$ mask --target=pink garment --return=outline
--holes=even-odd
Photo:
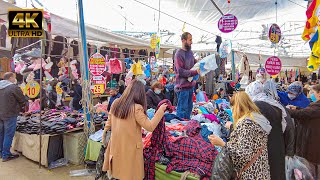
[[[40,99],[36,99],[33,103],[32,101],[30,102],[29,103],[29,108],[28,112],[32,112],[40,110]]]
[[[170,131],[174,130],[181,131],[185,130],[185,126],[181,124],[173,124],[175,125],[170,125],[166,126],[166,131]]]
[[[122,69],[121,65],[122,63],[117,59],[110,59],[109,64],[109,72],[112,74],[118,74],[122,73]]]
[[[296,180],[302,180],[303,179],[303,175],[301,171],[298,169],[294,169],[294,175]]]
[[[203,114],[203,116],[207,119],[208,119],[212,122],[220,123],[220,122],[215,115],[211,114]]]

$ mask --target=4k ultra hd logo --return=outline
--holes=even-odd
[[[26,37],[24,38],[31,37],[43,37],[44,32],[43,29],[43,11],[38,9],[9,9],[8,14],[9,26],[8,31],[8,35],[11,37]]]

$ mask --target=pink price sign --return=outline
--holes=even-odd
[[[218,27],[221,32],[225,33],[229,33],[235,30],[238,24],[238,20],[237,17],[231,14],[225,14],[227,15],[223,15],[219,20],[218,23]]]
[[[268,58],[265,64],[265,68],[267,73],[272,76],[279,74],[281,70],[282,66],[281,60],[277,57],[275,56],[271,56],[273,57]]]
[[[100,53],[96,53],[94,54],[90,57],[89,64],[89,69],[92,74],[92,75],[97,76],[99,76],[105,72],[106,68],[106,62],[104,56],[103,57]]]

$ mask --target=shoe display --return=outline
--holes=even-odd
[[[84,123],[82,122],[84,121],[83,114],[79,113],[75,113],[67,110],[46,110],[41,115],[42,120],[41,123],[42,127],[41,130],[41,134],[61,134],[67,131],[75,128],[82,127]],[[21,133],[34,134],[40,134],[40,112],[36,112],[23,116],[19,116],[17,120],[17,131]],[[107,120],[107,116],[103,115],[98,115],[96,114],[93,116],[94,124],[101,124]],[[63,113],[67,116],[62,116]]]

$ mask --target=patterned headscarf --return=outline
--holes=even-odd
[[[277,84],[276,84],[271,80],[269,80],[265,82],[264,87],[264,93],[269,97],[278,101],[279,99],[279,97],[277,91]]]
[[[287,91],[294,94],[298,96],[299,95],[303,92],[303,86],[301,82],[296,81],[292,83],[289,85],[289,86]]]
[[[250,97],[254,102],[259,101],[265,102],[280,109],[282,112],[282,128],[283,132],[285,131],[287,124],[285,118],[287,115],[286,111],[282,105],[279,102],[272,98],[268,97],[266,93],[264,91],[264,87],[262,83],[258,81],[254,81],[248,85],[245,91]]]

